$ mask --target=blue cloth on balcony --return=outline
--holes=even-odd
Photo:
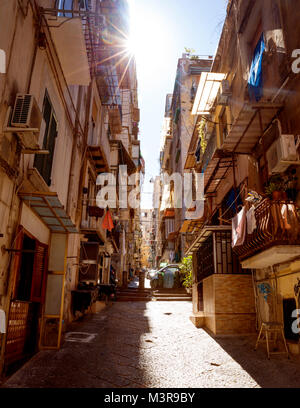
[[[250,99],[258,101],[261,99],[263,92],[262,64],[263,55],[265,48],[264,35],[262,34],[258,43],[255,49],[253,58],[250,70],[248,82],[248,87]]]

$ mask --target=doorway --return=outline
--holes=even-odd
[[[5,353],[5,371],[8,376],[17,369],[37,352],[38,348],[39,332],[39,323],[42,311],[42,307],[44,302],[45,282],[47,267],[47,245],[41,243],[23,230],[18,232],[17,249],[14,261],[14,280],[8,320]]]

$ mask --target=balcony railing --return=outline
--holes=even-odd
[[[240,260],[244,260],[270,248],[277,245],[300,245],[300,225],[296,207],[294,203],[290,201],[276,201],[268,199],[265,199],[256,207],[255,212],[256,227],[252,234],[246,234],[245,240],[243,244],[233,248],[233,251],[238,255]]]
[[[128,11],[125,0],[114,1],[70,0],[56,0],[51,8],[40,8],[41,14],[45,16],[45,20],[53,37],[68,85],[88,85],[91,77],[96,77],[99,91],[103,105],[121,104],[119,83],[124,75],[124,63],[127,67],[128,59],[119,51],[125,49],[125,39],[128,32],[127,21]]]

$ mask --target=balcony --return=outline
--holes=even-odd
[[[265,199],[256,207],[255,212],[256,228],[252,234],[246,234],[245,240],[243,244],[233,248],[234,253],[238,255],[243,268],[257,269],[264,268],[277,264],[290,261],[300,255],[300,225],[296,207],[294,203],[289,201],[273,201],[269,199]]]
[[[125,59],[124,52],[120,52],[120,48],[124,47],[124,40],[128,32],[127,21],[128,9],[125,1],[111,1],[93,2],[86,0],[77,1],[71,0],[55,0],[52,8],[39,8],[42,14],[54,44],[68,85],[89,85],[92,77],[96,77],[99,90],[103,104],[120,103],[120,83],[125,83],[124,63],[127,67],[129,57]]]
[[[231,226],[210,225],[212,226],[206,226],[201,229],[194,241],[186,251],[186,255],[195,255],[197,259],[197,271],[195,271],[197,276],[197,282],[199,282],[207,277],[216,274],[237,274],[241,273],[240,265],[239,265],[237,257],[232,251],[231,244]]]
[[[274,104],[269,102],[261,103],[255,103],[245,102],[235,120],[222,146],[222,149],[227,152],[243,154],[252,154],[253,150],[257,147],[259,141],[262,137],[267,129],[283,108],[282,104]]]
[[[220,184],[223,180],[227,178],[229,170],[233,167],[233,159],[231,154],[223,151],[218,148],[217,141],[216,133],[213,131],[209,139],[201,161],[202,167],[202,171],[204,174],[204,191],[206,195],[214,195],[218,189]]]
[[[73,1],[56,0],[54,8],[41,8],[41,12],[44,16],[53,40],[68,85],[89,85],[91,79],[90,74],[90,67],[92,64],[92,59],[90,55],[90,49],[89,45],[93,42],[91,35],[89,8],[86,2],[82,1],[79,6]]]
[[[104,210],[96,206],[96,203],[91,203],[94,205],[88,205],[87,203],[83,203],[82,217],[81,222],[80,229],[80,233],[83,234],[87,238],[94,238],[95,242],[99,242],[104,243],[105,241],[105,231],[102,227],[102,218],[104,214]]]

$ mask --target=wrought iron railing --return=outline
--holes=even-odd
[[[246,233],[246,236],[243,244],[233,248],[233,251],[238,255],[240,260],[248,258],[275,245],[296,245],[300,244],[300,224],[296,206],[294,202],[282,200],[276,201],[268,199],[264,199],[255,209],[255,215],[256,227],[251,234]]]
[[[69,19],[76,18],[81,18],[91,76],[97,78],[97,84],[103,104],[107,105],[116,104],[121,104],[119,85],[123,72],[116,69],[117,62],[120,65],[121,60],[124,59],[124,55],[120,53],[120,48],[126,38],[128,27],[126,26],[127,22],[127,10],[125,6],[126,2],[122,0],[115,1],[107,0],[101,2],[93,0],[82,0],[78,2],[73,0],[55,0],[53,8],[40,8],[40,12],[48,18],[47,23],[50,27],[58,27]]]

